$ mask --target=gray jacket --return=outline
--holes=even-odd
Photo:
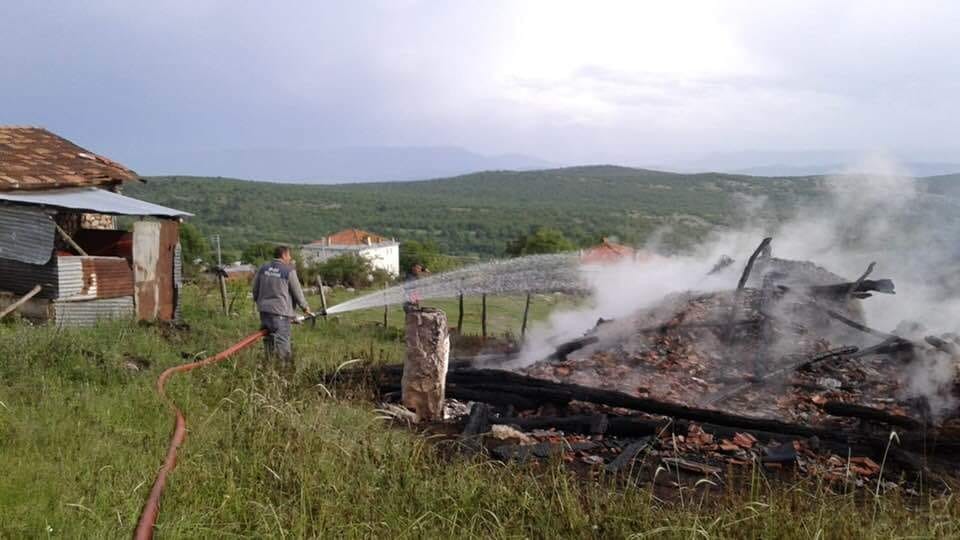
[[[260,312],[292,317],[296,316],[293,308],[298,306],[305,311],[310,310],[294,267],[278,259],[274,260],[260,267],[253,281],[253,298]]]

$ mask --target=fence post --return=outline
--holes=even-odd
[[[524,308],[520,335],[521,341],[524,339],[526,330],[527,329],[528,315],[531,302],[531,294],[528,292],[526,296],[525,306]]]
[[[316,277],[316,281],[318,288],[320,297],[321,307],[321,315],[326,318],[327,305],[322,278],[318,273]]]
[[[462,324],[463,326],[464,306],[464,296],[462,290],[459,294],[459,307],[457,323],[457,331],[458,335],[463,335]]]
[[[485,292],[482,296],[482,303],[481,324],[482,338],[486,340],[487,334],[487,296]]]

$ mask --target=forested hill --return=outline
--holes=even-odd
[[[539,226],[557,228],[579,245],[595,244],[603,236],[615,236],[627,243],[639,243],[665,224],[670,226],[664,240],[671,245],[684,246],[717,225],[737,225],[734,200],[737,196],[762,196],[776,208],[786,208],[819,193],[820,177],[771,178],[708,173],[691,175],[611,166],[595,166],[521,172],[497,171],[427,181],[331,185],[293,185],[208,177],[152,177],[144,184],[126,186],[128,195],[195,213],[191,221],[207,234],[220,233],[226,246],[236,248],[258,241],[308,242],[345,227],[358,227],[403,240],[435,240],[446,253],[486,257],[503,254],[506,242]]]

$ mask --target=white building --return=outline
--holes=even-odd
[[[352,253],[368,258],[374,268],[381,269],[396,277],[400,273],[399,259],[399,243],[394,240],[361,230],[353,229],[346,229],[301,247],[304,261],[311,264],[318,263],[340,255]]]

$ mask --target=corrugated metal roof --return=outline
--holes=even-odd
[[[41,209],[0,205],[0,257],[26,263],[41,265],[45,264],[50,260],[53,251],[55,230],[53,221]]]
[[[0,126],[0,191],[45,189],[97,185],[113,185],[137,179],[136,173],[120,164],[91,152],[42,128],[34,127]]]
[[[96,213],[119,215],[173,217],[192,216],[192,214],[182,211],[150,203],[97,188],[89,187],[25,192],[0,192],[0,201],[24,205],[36,205]]]

